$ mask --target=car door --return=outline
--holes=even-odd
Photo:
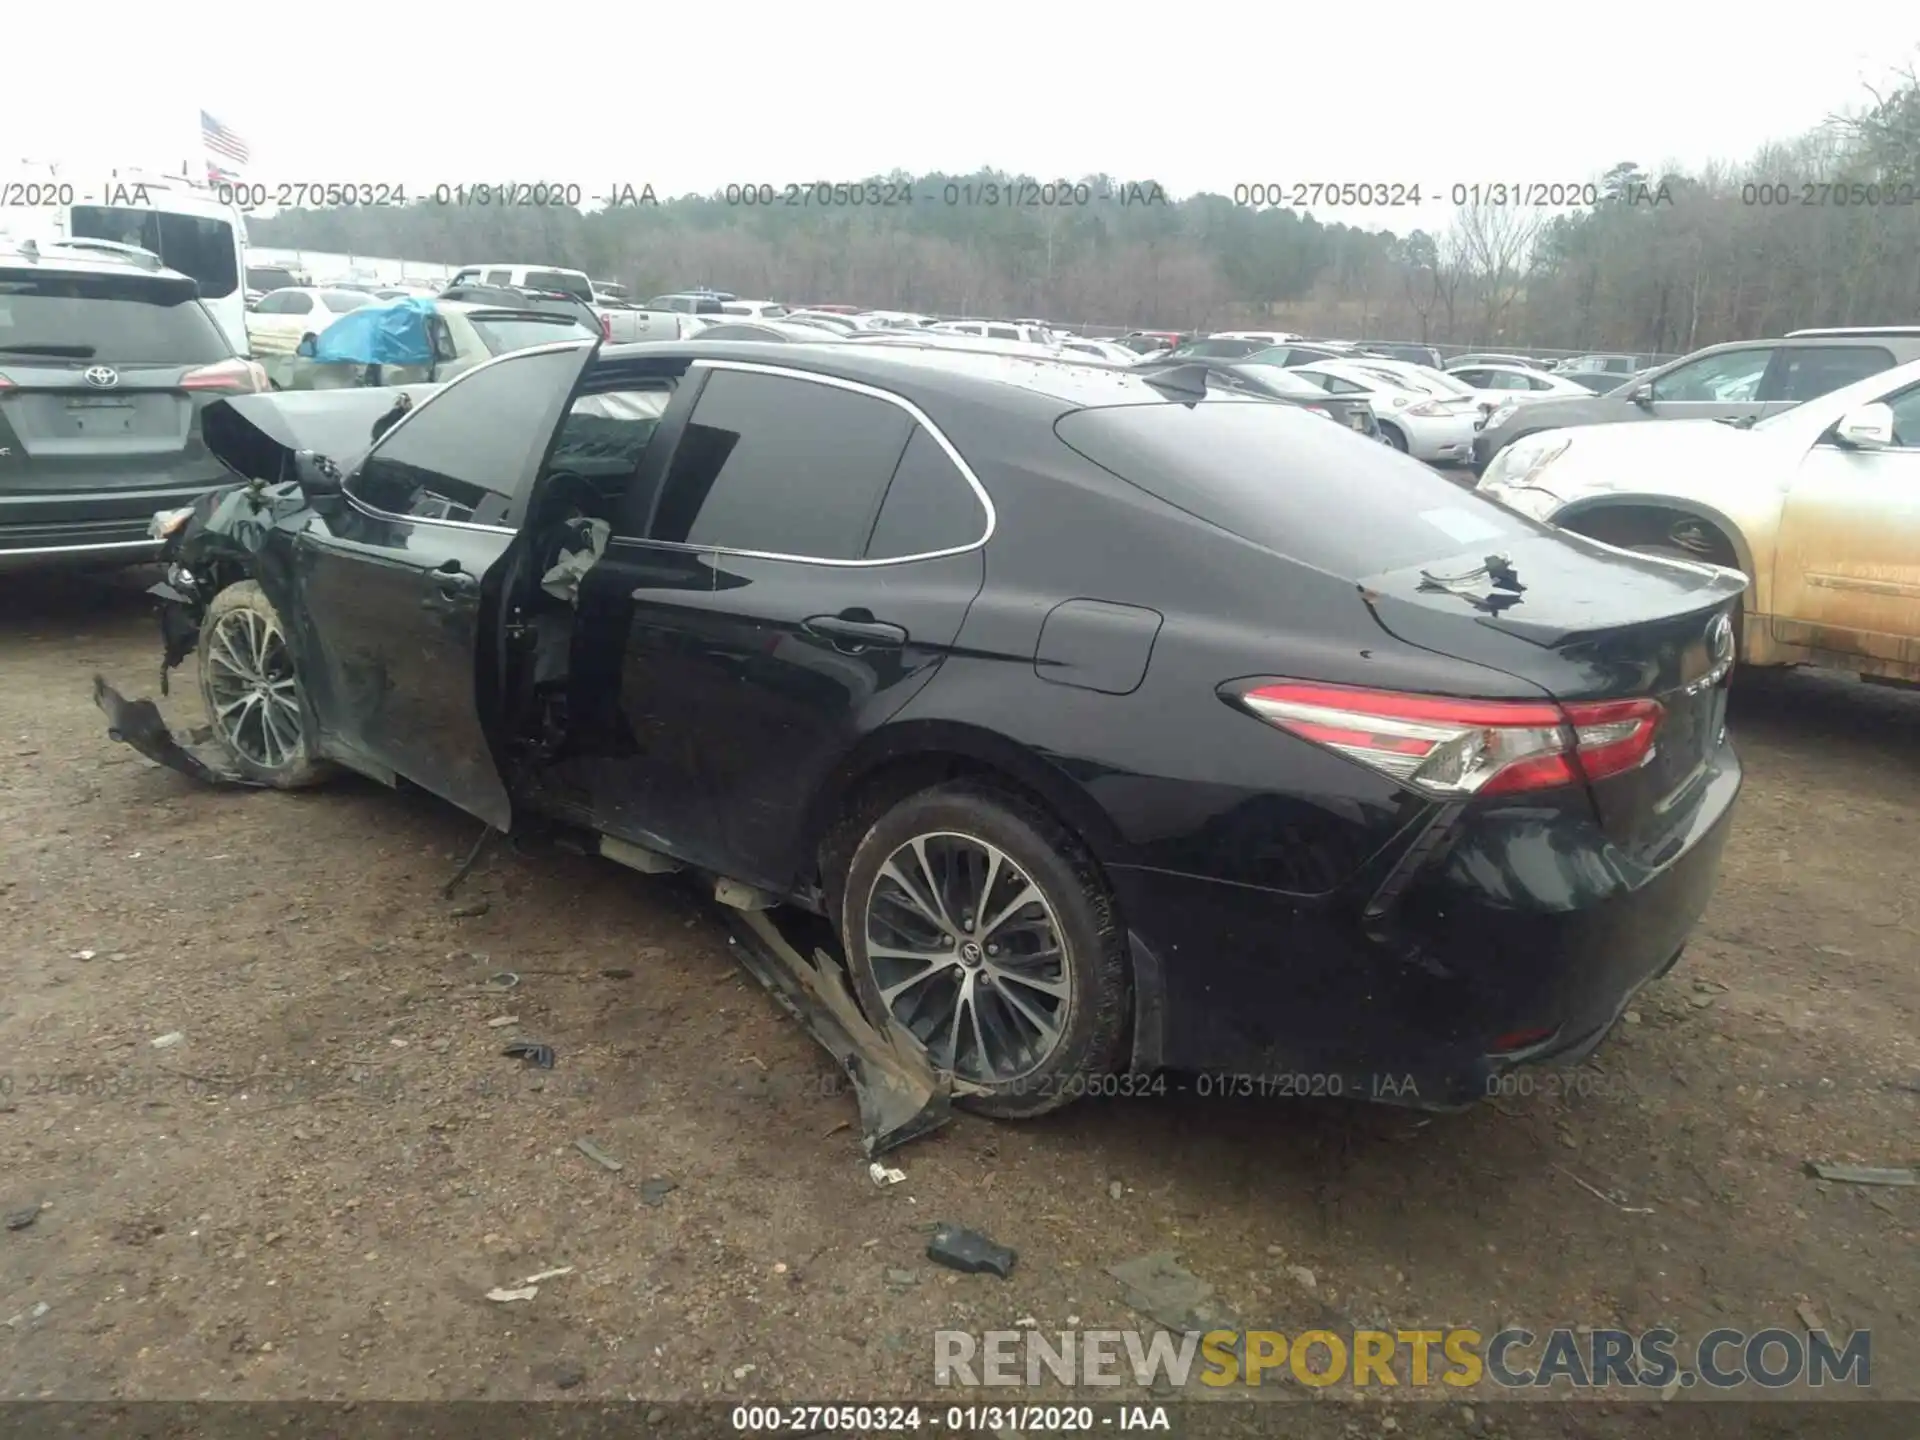
[[[314,305],[312,296],[302,291],[280,291],[265,296],[250,316],[248,323],[249,342],[256,355],[290,355],[303,334]]]
[[[308,686],[320,724],[322,750],[376,772],[391,771],[503,830],[510,824],[511,806],[495,762],[490,736],[492,698],[479,694],[477,662],[483,638],[492,652],[500,563],[515,540],[524,500],[569,394],[595,347],[582,344],[518,352],[475,368],[421,403],[386,434],[348,477],[344,503],[326,523],[310,526],[295,544]]]
[[[655,827],[673,850],[740,879],[782,891],[806,863],[808,804],[860,736],[883,723],[923,687],[943,661],[985,576],[981,548],[992,524],[984,490],[944,438],[911,406],[879,389],[793,370],[741,362],[699,362],[689,376],[699,386],[673,447],[643,539],[617,538],[587,579],[599,592],[632,596],[621,686],[630,724],[654,755],[655,789],[692,800]],[[624,802],[611,794],[600,801],[610,811]]]
[[[1648,380],[1649,402],[1643,412],[1656,419],[1711,419],[1760,418],[1766,411],[1761,389],[1778,347],[1769,345],[1754,345],[1720,351],[1681,362]]]
[[[1920,678],[1920,383],[1883,396],[1893,413],[1895,444],[1883,449],[1849,448],[1828,435],[1812,447],[1800,463],[1783,507],[1775,558],[1774,636],[1782,642],[1886,662],[1889,674]]]

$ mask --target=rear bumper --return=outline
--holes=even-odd
[[[0,492],[0,573],[33,569],[128,565],[152,562],[159,557],[161,545],[148,534],[155,512],[188,506],[208,490],[230,481],[223,470],[214,470],[203,483],[123,490],[26,494]]]
[[[1145,1050],[1170,1069],[1214,1075],[1222,1093],[1334,1095],[1440,1109],[1461,1108],[1497,1090],[1499,1076],[1518,1065],[1576,1058],[1596,1046],[1639,990],[1672,966],[1712,895],[1741,777],[1732,750],[1725,748],[1672,858],[1650,869],[1613,847],[1580,810],[1510,807],[1468,816],[1376,915],[1380,894],[1305,900],[1254,888],[1123,866],[1109,869],[1129,928],[1157,962],[1159,993]]]

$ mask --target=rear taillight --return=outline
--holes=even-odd
[[[237,358],[214,363],[188,372],[179,382],[180,388],[191,391],[215,391],[229,393],[258,393],[267,390],[268,384],[264,369],[255,362]]]
[[[1226,697],[1277,727],[1432,795],[1512,794],[1601,779],[1635,768],[1650,756],[1663,711],[1658,702],[1642,699],[1564,704],[1461,699],[1278,680],[1227,690]]]
[[[1331,419],[1333,418],[1330,412],[1322,407],[1311,405],[1301,407],[1308,412],[1324,418]]]
[[[613,337],[610,316],[603,314],[599,316],[601,333],[603,341],[611,341]]]
[[[1416,416],[1425,417],[1435,417],[1447,413],[1442,405],[1434,401],[1424,401],[1406,408],[1405,413]]]

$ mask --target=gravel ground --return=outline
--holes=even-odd
[[[894,1156],[908,1181],[883,1190],[867,1177],[845,1081],[733,962],[721,921],[681,889],[576,855],[500,847],[449,900],[440,889],[474,839],[475,823],[426,797],[355,782],[307,795],[206,792],[109,741],[88,689],[95,670],[132,695],[154,694],[158,643],[136,577],[0,583],[0,912],[7,968],[0,1029],[0,1202],[19,1228],[0,1233],[1,1381],[9,1398],[848,1400],[932,1396],[934,1329],[1138,1325],[1105,1266],[1170,1249],[1249,1325],[1671,1325],[1693,1338],[1718,1325],[1872,1328],[1876,1391],[1913,1393],[1920,1296],[1920,1190],[1827,1184],[1802,1173],[1808,1157],[1898,1166],[1919,1160],[1920,698],[1825,675],[1757,676],[1735,700],[1735,729],[1750,775],[1717,897],[1685,959],[1578,1070],[1539,1072],[1531,1092],[1441,1119],[1329,1102],[1092,1101],[1025,1126],[965,1118]],[[1011,1280],[959,1275],[928,1265],[925,1230],[939,1220],[973,1226],[1021,1252]],[[1495,1430],[1457,1405],[1409,1408],[1399,1433]],[[551,1043],[559,1064],[543,1073],[498,1054],[515,1037]],[[178,726],[202,721],[189,666],[166,708]],[[561,1266],[530,1301],[490,1302],[488,1291]],[[507,995],[480,983],[506,969],[522,978]],[[585,1138],[622,1167],[607,1169],[575,1146]]]

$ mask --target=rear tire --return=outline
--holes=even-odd
[[[1381,433],[1389,444],[1399,452],[1404,454],[1409,452],[1409,444],[1406,436],[1400,428],[1388,422],[1379,422]]]
[[[214,735],[237,771],[258,784],[282,790],[305,789],[325,782],[334,772],[334,766],[314,757],[302,714],[298,676],[285,643],[285,630],[275,609],[254,580],[233,583],[214,597],[202,621],[198,645],[199,684]]]
[[[1123,932],[1103,878],[1077,839],[1050,815],[1014,796],[970,783],[921,790],[894,805],[869,827],[852,854],[840,898],[840,927],[851,977],[867,1017],[886,1032],[905,1030],[925,1047],[936,1070],[985,1088],[958,1103],[999,1119],[1035,1117],[1098,1089],[1120,1052],[1130,1008],[1130,974]]]

